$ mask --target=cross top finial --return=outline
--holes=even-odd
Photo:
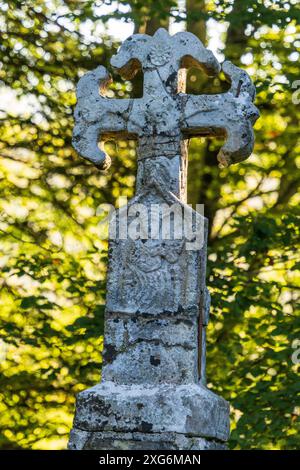
[[[103,141],[108,137],[118,135],[123,138],[138,138],[140,147],[139,158],[156,158],[162,154],[170,157],[180,154],[185,139],[196,135],[213,135],[224,136],[225,142],[218,155],[219,162],[224,166],[246,159],[252,152],[254,140],[252,127],[258,116],[257,108],[253,104],[255,89],[247,73],[226,60],[221,67],[211,51],[207,50],[196,36],[187,32],[180,32],[171,37],[165,29],[159,29],[153,37],[137,33],[124,41],[116,55],[112,57],[111,64],[124,78],[130,79],[142,68],[144,79],[143,97],[135,99],[112,99],[105,97],[105,89],[110,79],[107,70],[101,66],[83,76],[78,83],[73,145],[79,153],[103,170],[109,166],[110,160],[103,149]],[[191,66],[201,68],[208,74],[214,77],[222,70],[231,83],[230,89],[225,93],[209,95],[193,95],[185,94],[185,70]]]
[[[128,38],[121,46],[118,52],[111,60],[111,65],[126,79],[132,79],[140,68],[142,68],[146,81],[144,79],[144,93],[148,93],[148,87],[152,88],[149,79],[151,76],[151,72],[159,73],[161,79],[164,83],[168,92],[186,91],[181,88],[182,84],[178,83],[178,73],[180,69],[184,69],[192,66],[204,69],[207,74],[211,76],[218,74],[221,68],[213,53],[205,48],[200,40],[193,34],[186,32],[180,32],[171,37],[165,29],[159,28],[153,36],[142,34],[136,34]]]

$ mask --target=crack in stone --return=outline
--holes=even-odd
[[[201,435],[197,435],[190,433],[182,433],[175,431],[164,431],[158,432],[136,431],[116,430],[111,428],[95,430],[91,431],[80,427],[78,425],[72,429],[87,432],[91,435],[97,433],[106,433],[123,434],[134,434],[147,435],[151,436],[152,435],[165,436],[167,437],[171,435],[179,436],[183,436],[196,439],[204,439],[210,442],[215,442],[219,444],[223,444],[227,443],[217,438],[212,438],[211,436]]]
[[[186,344],[178,343],[166,343],[164,340],[160,339],[154,339],[142,338],[132,342],[130,342],[119,349],[118,348],[116,354],[122,354],[127,351],[129,351],[133,349],[139,344],[144,343],[149,344],[153,344],[153,342],[155,346],[162,346],[168,350],[178,347],[188,351],[192,351],[196,349],[196,345],[192,346],[193,345],[190,346]],[[160,344],[155,344],[155,343],[159,343]]]

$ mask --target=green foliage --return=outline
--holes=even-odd
[[[166,2],[105,2],[111,9],[99,14],[102,2],[63,0],[0,1],[1,42],[0,47],[0,172],[1,184],[0,210],[1,284],[0,345],[1,371],[0,408],[1,448],[65,448],[72,419],[75,394],[100,379],[105,294],[106,242],[102,240],[102,226],[98,208],[103,202],[114,204],[120,195],[133,196],[136,149],[133,142],[109,144],[114,163],[105,176],[76,155],[71,145],[73,107],[75,103],[75,86],[82,73],[101,63],[106,65],[118,45],[107,33],[105,28],[111,18],[126,22],[134,19],[137,30],[145,28],[154,14],[157,21],[165,22],[168,15],[177,21],[185,17],[174,1]],[[204,203],[210,226],[208,284],[212,294],[212,311],[208,334],[208,385],[230,401],[232,408],[231,448],[290,449],[299,448],[299,366],[292,363],[293,341],[300,340],[300,327],[296,309],[299,296],[299,184],[300,180],[298,127],[299,109],[292,85],[299,77],[299,7],[296,1],[274,1],[224,0],[215,2],[206,1],[206,9],[189,12],[193,21],[214,19],[227,26],[222,38],[225,56],[246,68],[257,85],[257,104],[262,115],[255,128],[256,144],[254,153],[248,161],[226,169],[218,169],[216,156],[220,143],[212,139],[193,139],[190,146],[189,203]],[[193,81],[195,72],[190,70],[188,88],[194,92],[224,88],[223,77],[212,83]],[[130,85],[115,76],[110,94],[121,98],[130,94]],[[211,25],[207,29],[208,41],[215,31]]]

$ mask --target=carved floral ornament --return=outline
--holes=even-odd
[[[170,60],[171,56],[171,47],[167,45],[158,43],[151,47],[149,56],[150,58],[151,63],[156,66],[161,66],[166,64]]]
[[[248,74],[228,61],[224,62],[221,67],[211,51],[205,48],[199,39],[191,33],[181,32],[171,36],[163,29],[159,29],[153,37],[142,34],[134,34],[124,42],[115,56],[111,60],[111,64],[125,79],[132,79],[141,66],[144,74],[144,92],[142,98],[132,99],[111,99],[104,96],[104,92],[110,77],[105,67],[101,66],[83,76],[78,83],[73,144],[77,151],[101,169],[106,169],[111,164],[108,155],[98,145],[99,141],[103,142],[107,137],[119,136],[129,138],[159,140],[161,136],[179,136],[179,140],[199,135],[213,135],[225,137],[225,142],[218,155],[219,162],[224,166],[244,160],[251,154],[254,142],[252,127],[259,115],[257,108],[253,104],[255,89]],[[180,92],[178,74],[180,68],[194,66],[202,69],[213,78],[222,70],[231,83],[230,89],[226,93],[207,95],[193,95]]]

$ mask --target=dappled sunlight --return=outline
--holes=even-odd
[[[0,405],[1,449],[65,449],[72,424],[76,394],[99,382],[101,374],[108,242],[105,207],[115,206],[122,197],[130,198],[134,195],[137,153],[135,140],[107,140],[105,150],[112,159],[111,169],[103,173],[78,156],[72,147],[73,113],[76,101],[75,88],[80,76],[102,63],[113,75],[108,96],[119,99],[142,96],[142,73],[131,82],[122,79],[112,70],[109,61],[122,39],[130,35],[135,25],[138,32],[159,25],[164,12],[159,2],[146,2],[142,13],[134,2],[96,2],[91,8],[89,2],[30,1],[1,1],[0,98],[0,250],[0,319],[0,361],[1,376]],[[217,155],[225,139],[197,137],[189,142],[188,204],[203,204],[209,227],[207,284],[212,295],[211,318],[208,327],[207,386],[231,402],[231,449],[299,449],[299,364],[292,361],[293,342],[300,339],[299,314],[299,206],[299,83],[299,30],[295,0],[283,3],[266,0],[260,2],[240,2],[241,11],[236,12],[233,1],[206,2],[206,26],[193,15],[188,20],[189,30],[206,35],[209,46],[220,60],[227,59],[247,70],[257,89],[256,105],[261,115],[255,125],[255,148],[248,160],[226,168],[218,168]],[[206,79],[201,71],[190,68],[188,93],[223,93],[229,86],[222,73],[214,79]],[[186,16],[183,1],[177,8],[173,2],[169,14],[173,32],[185,28]]]

